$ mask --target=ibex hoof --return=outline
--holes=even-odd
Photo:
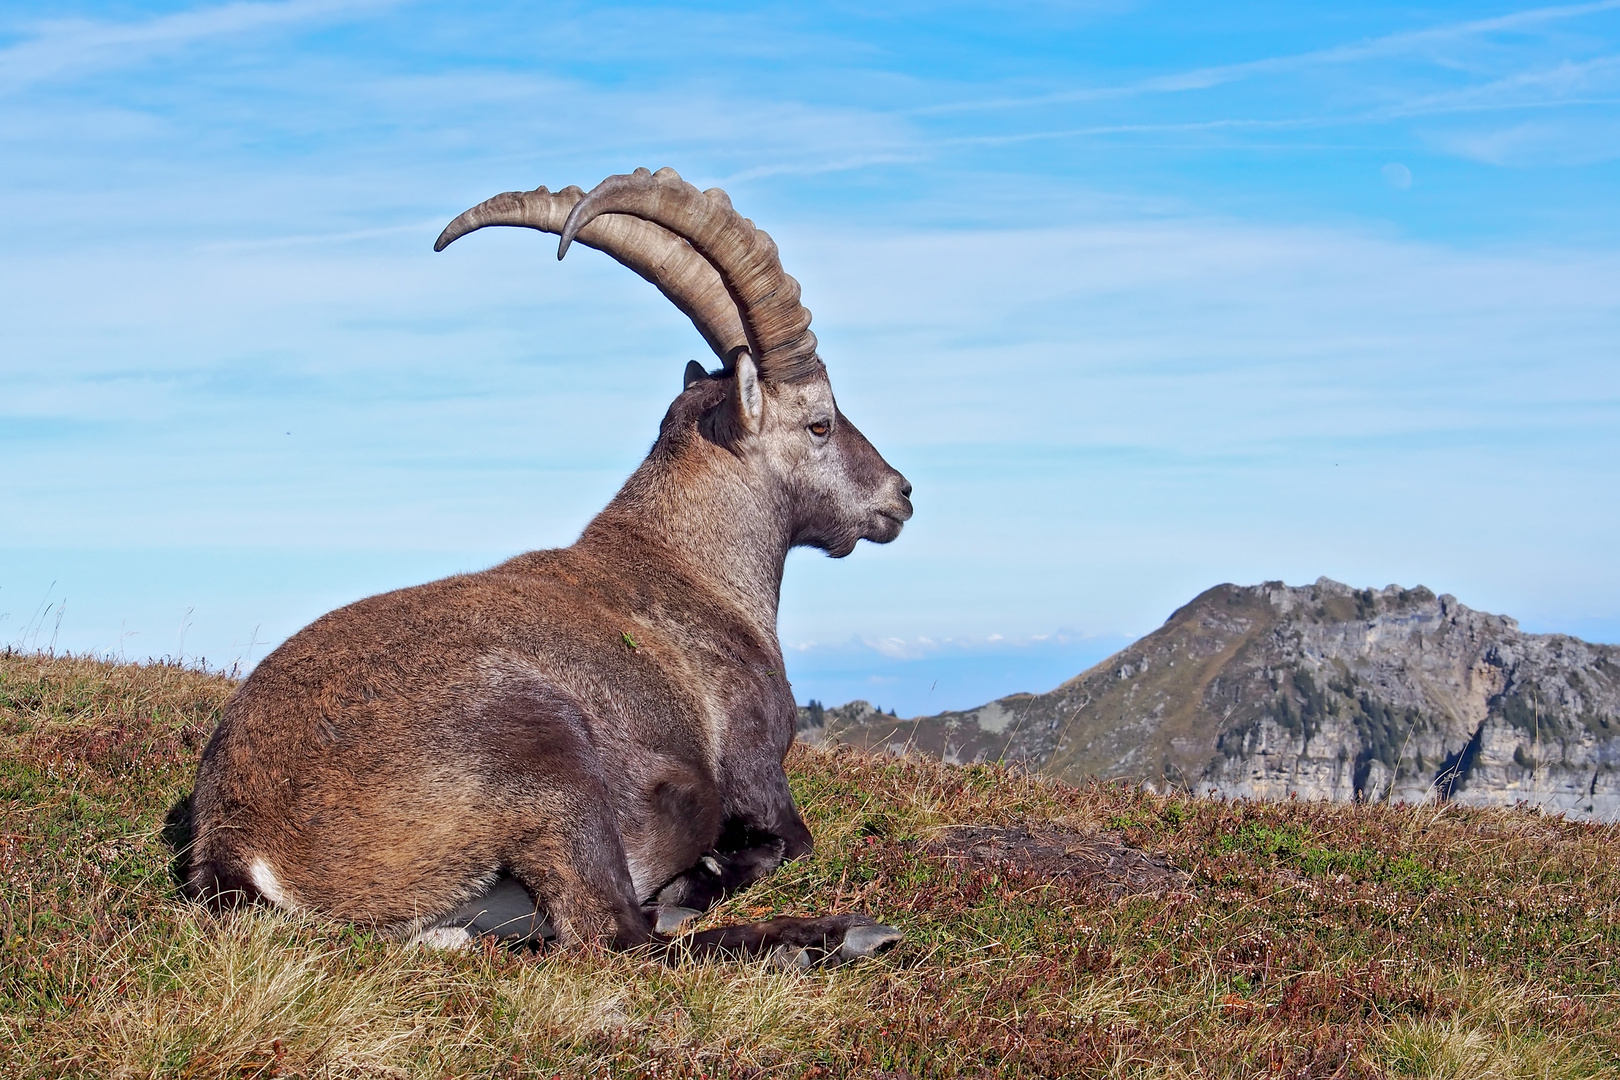
[[[879,924],[853,926],[846,932],[838,952],[839,960],[848,962],[869,957],[891,947],[903,939],[903,933],[896,928]]]
[[[674,934],[680,932],[682,927],[702,914],[698,909],[672,905],[658,905],[653,929],[659,934]]]

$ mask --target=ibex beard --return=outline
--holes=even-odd
[[[772,240],[735,212],[722,191],[699,192],[668,169],[610,177],[593,190],[506,192],[464,213],[446,228],[435,249],[486,225],[518,225],[560,235],[559,259],[576,237],[642,274],[689,316],[721,361],[714,373],[693,362],[646,459],[571,547],[524,554],[492,569],[368,598],[321,617],[268,655],[236,691],[203,754],[192,802],[188,896],[217,906],[259,901],[442,946],[478,937],[665,949],[683,920],[812,848],[783,769],[797,721],[775,625],[786,553],[807,545],[844,557],[862,540],[891,542],[911,515],[910,485],[838,410],[795,280],[783,272]],[[721,927],[681,938],[682,954],[778,952],[799,962],[865,956],[900,936],[857,913]]]

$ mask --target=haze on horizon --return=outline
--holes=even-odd
[[[844,410],[915,484],[917,515],[898,542],[837,561],[795,552],[785,582],[781,635],[800,699],[864,697],[904,714],[975,705],[1015,690],[1044,690],[1155,626],[1202,589],[1222,581],[1425,585],[1538,630],[1620,641],[1620,2],[1336,6],[1152,3],[899,4],[878,13],[838,4],[479,5],[328,0],[106,4],[0,5],[0,193],[8,239],[0,258],[0,644],[249,664],[318,614],[361,596],[570,541],[640,459],[701,338],[652,287],[606,258],[520,230],[482,232],[435,256],[431,242],[451,216],[496,192],[669,164],[699,186],[719,185],[776,239],[805,296]]]

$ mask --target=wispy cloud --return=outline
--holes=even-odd
[[[1129,641],[1125,635],[1086,635],[1061,632],[1012,638],[995,635],[934,640],[927,637],[851,640],[837,646],[811,643],[788,646],[788,672],[799,700],[818,699],[828,705],[861,698],[907,717],[954,708],[972,707],[1015,690],[1045,691],[1123,647]]]
[[[1288,132],[1378,124],[1394,120],[1476,112],[1506,112],[1584,106],[1608,106],[1620,104],[1620,98],[1567,98],[1506,100],[1505,95],[1489,92],[1508,88],[1508,84],[1529,87],[1538,81],[1527,77],[1453,94],[1435,95],[1390,107],[1349,113],[1278,118],[1231,117],[1199,121],[1098,124],[1067,128],[1000,134],[945,137],[925,144],[933,150],[971,146],[994,147],[1046,141],[1130,135],[1193,134],[1231,131],[1264,132]],[[1447,137],[1429,140],[1448,149],[1469,143],[1467,136]],[[1493,164],[1500,163],[1496,156],[1470,151],[1462,155]],[[1603,161],[1615,156],[1603,150],[1595,156],[1579,156],[1580,161]]]
[[[890,151],[811,161],[774,163],[747,168],[728,175],[723,182],[738,183],[780,176],[810,176],[872,168],[885,165],[910,164],[926,160],[927,154],[919,151],[905,152]]]
[[[323,246],[368,240],[397,235],[428,235],[443,227],[442,219],[434,217],[393,225],[338,232],[283,235],[256,239],[224,241],[199,244],[195,250],[200,253],[246,252],[279,248],[312,245]]]
[[[1431,138],[1437,147],[1454,155],[1492,165],[1525,168],[1548,166],[1579,166],[1620,159],[1620,120],[1608,117],[1590,117],[1530,121],[1480,130],[1442,132]]]
[[[952,137],[935,141],[935,147],[967,146],[1000,146],[1031,142],[1116,135],[1212,132],[1230,130],[1297,130],[1306,128],[1335,126],[1346,123],[1357,122],[1360,118],[1338,117],[1303,117],[1283,119],[1258,119],[1230,118],[1191,122],[1104,124],[1073,128],[1006,134]]]
[[[15,91],[43,81],[129,65],[212,39],[232,37],[279,26],[287,26],[347,17],[397,5],[401,0],[285,0],[281,2],[239,2],[193,9],[134,22],[78,19],[45,21],[34,25],[32,37],[0,50],[0,91]]]
[[[1007,97],[925,106],[912,111],[920,115],[1022,108],[1204,90],[1258,76],[1327,65],[1338,65],[1413,52],[1437,45],[1602,13],[1620,8],[1620,0],[1598,0],[1592,3],[1538,8],[1491,18],[1446,24],[1415,31],[1400,32],[1325,48],[1230,64],[1204,67],[1113,86],[1084,88],[1026,97]]]
[[[1565,60],[1552,66],[1521,71],[1480,85],[1439,93],[1419,96],[1367,114],[1369,119],[1387,119],[1461,112],[1590,104],[1614,104],[1620,94],[1620,56],[1607,55],[1580,62]]]
[[[1229,117],[1184,121],[1175,120],[1093,124],[1031,131],[951,136],[928,140],[925,145],[934,152],[955,147],[996,147],[1050,141],[1121,136],[1239,132],[1280,133],[1386,124],[1393,121],[1475,113],[1613,106],[1620,103],[1620,56],[1606,55],[1582,61],[1564,60],[1554,65],[1521,71],[1476,86],[1413,96],[1371,108],[1333,110],[1288,117]],[[1489,164],[1502,164],[1515,155],[1505,152],[1508,146],[1549,141],[1561,130],[1589,132],[1610,126],[1587,123],[1518,124],[1482,137],[1475,132],[1426,137],[1431,145]],[[1537,156],[1536,161],[1562,164],[1604,161],[1616,156],[1605,144],[1569,148],[1570,152]]]

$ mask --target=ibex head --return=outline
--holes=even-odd
[[[687,366],[684,389],[667,414],[653,458],[721,451],[750,475],[750,489],[773,504],[773,519],[784,524],[789,545],[819,547],[840,558],[863,538],[884,544],[896,538],[912,512],[909,483],[884,460],[837,406],[796,281],[783,271],[774,241],[735,211],[723,190],[700,192],[668,168],[609,177],[587,195],[576,187],[502,193],[461,214],[444,229],[435,250],[474,230],[491,225],[516,225],[560,235],[559,260],[574,240],[603,251],[647,279],[692,320],[722,364],[713,374],[694,361]]]

